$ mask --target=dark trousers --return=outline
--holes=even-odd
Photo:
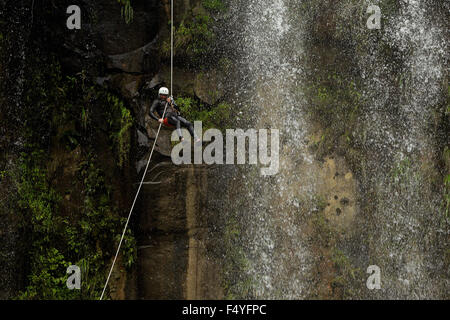
[[[187,128],[193,138],[197,139],[197,136],[194,130],[194,128],[191,122],[190,122],[184,118],[178,115],[172,114],[170,114],[167,116],[169,124],[170,124],[177,127],[176,128],[178,134],[181,140],[182,136],[181,127]]]

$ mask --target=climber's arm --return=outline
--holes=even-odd
[[[171,98],[169,98],[172,105],[174,109],[176,109],[178,112],[179,114],[181,111],[179,107],[176,103],[174,98],[171,96],[169,97]]]
[[[159,117],[157,117],[154,113],[157,106],[159,102],[157,101],[159,100],[155,100],[152,105],[150,109],[149,115],[154,119],[157,121],[159,121]]]

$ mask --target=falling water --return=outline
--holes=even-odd
[[[2,41],[1,55],[2,65],[0,76],[0,82],[3,91],[0,95],[0,111],[3,119],[9,119],[9,123],[1,123],[1,146],[5,148],[6,152],[2,151],[2,169],[6,172],[14,172],[17,168],[17,159],[24,145],[23,128],[23,115],[25,108],[24,94],[28,51],[27,45],[32,31],[32,9],[29,3],[19,2],[12,4],[0,4],[0,19],[5,27],[0,32],[2,37],[15,40],[10,42]],[[14,203],[16,199],[16,187],[7,179],[0,179],[3,197],[0,206],[0,240],[2,244],[0,251],[0,269],[4,271],[0,276],[0,282],[2,286],[0,290],[0,299],[5,299],[15,294],[20,286],[24,276],[22,272],[22,257],[26,246],[24,238],[20,232],[20,227],[14,215],[9,214],[15,210]],[[15,52],[8,56],[7,52]]]
[[[433,187],[434,164],[439,155],[438,135],[433,130],[436,125],[436,115],[441,112],[446,89],[443,85],[448,64],[448,42],[445,25],[441,25],[437,22],[429,1],[411,0],[400,1],[398,13],[385,20],[385,30],[381,41],[398,51],[402,61],[395,66],[398,71],[393,71],[389,66],[393,62],[383,60],[380,50],[372,49],[369,56],[357,57],[363,73],[369,107],[365,114],[366,136],[363,143],[368,153],[377,152],[379,156],[370,156],[366,170],[367,177],[362,182],[377,193],[378,204],[373,217],[377,226],[370,231],[375,239],[369,257],[384,270],[384,285],[380,294],[385,298],[439,298],[445,291],[447,280],[445,276],[444,255],[448,234],[448,226],[443,220],[441,192]],[[398,82],[390,82],[394,77]]]
[[[246,271],[252,279],[251,297],[260,298],[283,298],[290,299],[301,298],[307,295],[308,278],[311,259],[304,235],[299,208],[301,199],[311,202],[315,187],[314,176],[310,176],[309,172],[313,161],[311,155],[307,152],[305,142],[306,126],[302,114],[303,102],[296,89],[300,85],[302,70],[295,62],[302,58],[302,34],[292,27],[292,18],[285,0],[265,0],[263,1],[243,1],[231,5],[232,16],[239,16],[241,37],[239,41],[239,57],[237,64],[241,73],[237,89],[239,99],[235,101],[242,113],[246,128],[270,128],[280,130],[280,172],[273,177],[263,177],[253,168],[244,166],[237,175],[237,179],[243,183],[243,193],[239,195],[238,219],[245,228],[241,241],[241,245],[249,262]]]
[[[382,289],[374,292],[367,290],[364,277],[355,290],[351,298],[435,298],[444,295],[447,282],[444,257],[448,234],[448,225],[442,222],[442,190],[435,190],[432,176],[436,175],[435,162],[439,156],[438,133],[433,132],[436,116],[445,100],[445,82],[448,63],[448,44],[445,26],[431,19],[431,13],[426,1],[413,0],[400,2],[398,11],[386,15],[378,38],[366,28],[365,22],[358,21],[352,14],[364,12],[368,5],[368,1],[333,3],[337,15],[357,26],[347,35],[359,50],[354,57],[364,102],[364,106],[353,135],[363,154],[359,164],[361,172],[358,176],[358,196],[359,211],[351,227],[360,235],[345,239],[343,247],[352,248],[348,253],[355,269],[364,273],[370,264],[377,264],[382,270]],[[324,23],[313,18],[328,9],[327,2],[321,4],[308,1],[268,0],[248,1],[231,2],[232,29],[236,31],[230,38],[238,54],[235,62],[240,72],[237,82],[235,104],[239,110],[236,123],[247,128],[276,128],[280,130],[280,171],[275,177],[262,177],[252,166],[243,166],[234,174],[241,191],[230,204],[228,211],[236,211],[243,232],[240,236],[240,245],[248,262],[244,270],[251,279],[251,290],[243,297],[296,299],[314,296],[316,276],[313,266],[322,258],[313,251],[308,240],[307,219],[317,210],[315,197],[320,191],[320,166],[306,146],[312,125],[308,120],[305,87],[305,68],[316,69],[317,65],[306,65],[304,44],[313,23]],[[387,46],[399,56],[396,62],[388,60],[382,51]],[[315,12],[302,11],[302,8],[312,8]]]

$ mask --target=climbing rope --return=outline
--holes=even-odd
[[[153,145],[148,161],[137,191],[132,204],[121,238],[109,273],[104,287],[101,295],[100,300],[102,300],[112,273],[114,267],[125,235],[134,207],[142,186],[149,166],[158,137],[161,129],[162,123],[160,123],[158,129]],[[170,91],[173,95],[172,91],[173,87],[172,82],[173,84],[173,0],[171,0],[171,63],[170,86]],[[162,118],[164,119],[168,103],[167,101]]]
[[[170,78],[171,76],[170,87],[170,92],[173,97],[173,86],[172,88],[173,82],[173,44],[173,29],[174,31],[173,22],[173,0],[171,0],[171,73]]]

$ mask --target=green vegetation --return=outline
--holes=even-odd
[[[64,76],[57,60],[44,58],[37,55],[30,63],[24,93],[25,106],[22,115],[25,144],[20,156],[18,169],[13,172],[2,172],[14,182],[17,189],[19,219],[27,237],[26,268],[27,280],[23,289],[18,295],[17,299],[98,299],[104,284],[106,275],[125,223],[117,188],[122,170],[127,169],[130,150],[130,132],[133,122],[130,112],[120,98],[92,82],[85,71],[72,76]],[[130,268],[136,259],[136,242],[129,229],[123,243],[122,266]],[[69,265],[78,265],[82,270],[81,290],[69,290],[66,286],[67,275],[66,270]],[[102,154],[97,154],[98,150],[102,150]]]
[[[310,98],[310,106],[309,113],[313,120],[326,125],[321,138],[317,144],[319,155],[323,156],[330,153],[336,149],[336,146],[341,145],[347,149],[353,148],[353,138],[352,133],[356,125],[362,104],[362,96],[358,89],[357,84],[353,81],[345,79],[336,73],[331,73],[324,79],[320,77],[307,88],[308,94]]]
[[[445,178],[444,177],[445,193],[445,201],[444,208],[445,216],[448,218],[450,215],[450,174],[447,174]]]
[[[395,179],[397,180],[402,178],[403,177],[407,176],[412,164],[409,158],[404,158],[396,163],[396,165],[393,169],[391,173],[391,176]]]
[[[132,22],[134,17],[134,13],[133,9],[131,5],[131,0],[117,0],[118,3],[122,6],[121,10],[121,14],[127,24],[131,23]]]
[[[446,218],[450,218],[450,165],[450,148],[446,147],[444,151],[444,155],[445,167],[447,171],[447,173],[444,177],[444,214]]]
[[[318,261],[316,266],[320,281],[329,283],[331,288],[331,292],[326,289],[322,292],[311,298],[327,299],[331,298],[344,299],[350,299],[356,296],[356,291],[361,285],[361,281],[364,281],[362,273],[360,269],[353,267],[351,261],[342,248],[343,239],[342,235],[327,218],[324,210],[328,204],[322,195],[316,195],[313,200],[313,213],[310,221],[313,231],[313,245],[315,252],[323,258]],[[332,296],[328,295],[332,293]]]
[[[197,121],[202,121],[204,131],[210,128],[215,128],[224,130],[229,122],[230,118],[231,106],[224,102],[222,102],[215,106],[209,107],[202,103],[197,101],[190,97],[180,97],[175,100],[177,104],[185,117],[189,119],[194,119]]]
[[[203,0],[202,4],[204,8],[213,11],[223,11],[226,9],[225,5],[222,0]]]
[[[174,27],[174,44],[175,62],[183,65],[183,67],[193,68],[198,71],[208,67],[208,62],[214,49],[216,36],[214,32],[214,15],[226,10],[226,6],[222,0],[203,0],[200,5],[195,7],[188,12],[179,25]],[[211,128],[225,129],[229,123],[231,112],[231,106],[225,102],[219,102],[211,106],[205,104],[189,95],[177,97],[176,101],[182,112],[183,116],[192,121],[202,121],[204,130]],[[214,54],[214,61],[219,60],[220,69],[224,69],[231,63],[224,58]],[[162,46],[162,55],[168,57],[170,53],[170,39],[167,39]]]
[[[449,146],[446,146],[444,150],[443,157],[444,160],[446,173],[444,177],[444,184],[445,188],[444,197],[444,207],[445,217],[448,218],[450,217],[450,150]],[[447,120],[447,122],[450,117],[450,85],[448,85],[447,88],[447,104],[445,108],[445,116]]]
[[[175,55],[181,53],[186,56],[193,63],[200,62],[201,56],[206,54],[210,48],[210,45],[213,40],[215,35],[210,28],[211,20],[210,16],[203,14],[198,14],[191,21],[181,22],[179,26],[175,29],[174,36],[175,41],[174,46]],[[166,50],[170,50],[169,46]]]
[[[253,288],[254,282],[247,272],[249,268],[249,262],[240,246],[240,242],[241,232],[239,224],[236,219],[237,218],[232,217],[226,221],[227,223],[224,234],[224,248],[226,248],[226,260],[223,268],[224,280],[223,286],[225,293],[225,299],[229,300],[247,298],[251,293],[251,289]]]
[[[316,240],[318,244],[323,247],[327,248],[335,244],[335,240],[336,233],[331,226],[325,214],[324,210],[327,206],[327,202],[325,198],[321,195],[315,195],[312,201],[313,208],[312,209],[313,213],[311,218],[311,222],[313,227]]]
[[[404,158],[395,162],[394,166],[390,172],[390,176],[393,184],[392,185],[395,189],[401,191],[405,191],[409,188],[411,188],[411,183],[415,183],[419,184],[421,180],[425,179],[424,175],[421,171],[414,168],[411,161],[408,157]]]
[[[226,9],[225,4],[220,0],[203,0],[201,8],[192,9],[185,17],[178,26],[174,26],[174,53],[175,61],[186,66],[200,69],[205,66],[212,57],[212,53],[214,48],[216,36],[214,29],[214,22],[213,15],[222,12]],[[162,54],[167,57],[170,55],[170,39],[167,39],[162,46]],[[214,59],[221,58],[214,54]]]
[[[120,217],[116,208],[111,207],[111,192],[105,183],[104,173],[91,162],[85,162],[81,163],[78,173],[84,206],[68,214],[61,209],[62,196],[50,185],[44,165],[48,160],[44,150],[22,153],[20,161],[20,169],[16,178],[19,197],[19,206],[23,214],[23,228],[27,230],[30,246],[28,255],[30,270],[26,287],[18,297],[20,299],[98,299],[104,280],[105,269],[110,265],[110,258],[117,240],[110,236],[120,234],[121,227],[124,223],[124,219]],[[67,289],[66,284],[67,277],[66,268],[73,264],[78,265],[82,270],[82,286],[81,291]],[[130,232],[126,235],[124,252],[125,266],[129,267],[134,262],[136,254],[135,241]]]
[[[111,129],[111,133],[110,137],[116,147],[118,159],[118,163],[120,167],[123,167],[125,163],[128,159],[128,155],[130,151],[130,129],[133,125],[133,119],[131,115],[130,110],[125,107],[123,102],[118,97],[108,93],[106,96],[108,102],[110,106],[110,111],[108,114],[108,123]]]
[[[450,85],[448,85],[447,88],[447,104],[445,112],[445,116],[448,117],[450,117]]]
[[[344,253],[344,252],[338,249],[334,249],[332,252],[331,258],[334,267],[336,271],[336,277],[332,280],[331,285],[333,292],[338,295],[342,299],[349,299],[355,297],[355,292],[354,290],[360,286],[359,282],[363,281],[362,273],[360,269],[352,267],[351,263],[349,259]]]
[[[318,211],[313,217],[312,221],[314,228],[315,232],[316,240],[322,247],[327,248],[335,244],[335,238],[336,234],[330,225],[328,220],[323,212],[324,211]]]

